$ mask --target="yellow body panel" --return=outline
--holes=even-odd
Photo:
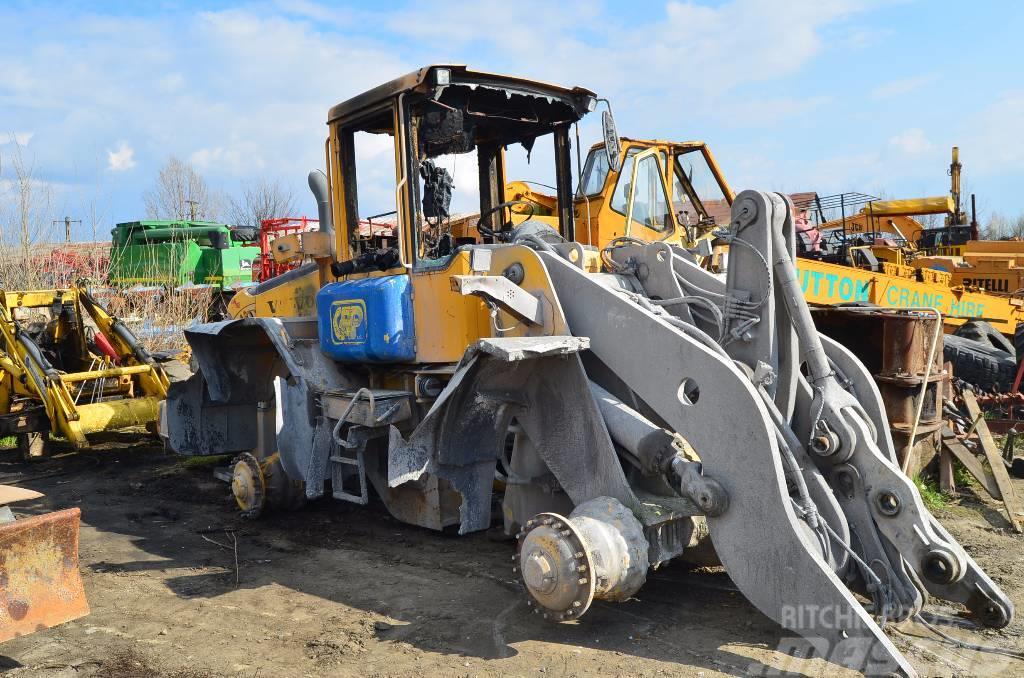
[[[921,223],[910,216],[903,215],[889,216],[880,216],[876,214],[855,214],[844,219],[839,219],[822,224],[819,228],[822,232],[833,230],[842,230],[845,225],[846,234],[851,235],[863,233],[893,233],[902,237],[907,241],[906,248],[911,251],[915,249],[914,242],[924,228]]]
[[[501,333],[493,332],[494,328],[488,325],[486,336],[496,335],[504,337],[570,335],[571,332],[563,315],[557,295],[552,288],[546,267],[536,251],[523,246],[517,246],[495,250],[492,255],[490,275],[502,275],[503,271],[516,264],[523,266],[523,279],[519,286],[528,293],[542,300],[541,306],[543,321],[542,326],[533,326],[518,322],[513,315],[499,311],[496,321],[498,326],[505,329]],[[600,266],[598,252],[594,251],[584,256],[592,266]]]
[[[321,273],[318,268],[304,275],[276,286],[257,295],[249,295],[235,306],[234,300],[228,311],[231,317],[244,317],[235,313],[244,313],[261,317],[307,317],[316,315],[316,295],[321,286]],[[249,299],[253,300],[250,306]]]
[[[1024,257],[1024,241],[1020,240],[972,240],[963,245],[965,255],[972,254],[993,254]]]
[[[971,241],[955,248],[959,254],[941,255],[914,258],[913,264],[924,272],[928,269],[935,269],[946,272],[951,278],[951,284],[981,290],[994,295],[1020,295],[1024,289],[1024,241]]]
[[[1017,322],[1024,319],[1021,306],[1017,300],[972,292],[940,284],[929,284],[911,279],[807,259],[797,259],[798,277],[806,299],[810,304],[823,305],[848,304],[854,302],[866,302],[889,308],[932,307],[942,312],[946,325],[958,325],[972,318],[989,320],[996,329],[1005,334],[1012,334]]]
[[[459,252],[453,257],[448,266],[440,270],[412,274],[414,320],[416,329],[417,362],[456,362],[461,359],[467,347],[482,337],[492,336],[488,310],[481,300],[472,296],[463,296],[452,290],[450,279],[452,275],[469,275],[471,271],[469,253]]]

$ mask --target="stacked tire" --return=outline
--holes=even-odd
[[[946,361],[952,363],[954,377],[975,386],[982,392],[1010,392],[1017,370],[1017,355],[1024,355],[1024,326],[1019,326],[1012,343],[986,321],[969,321],[958,328],[954,334],[945,336],[944,356]],[[1017,351],[1015,344],[1023,350]]]

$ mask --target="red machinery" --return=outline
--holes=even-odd
[[[285,217],[262,220],[260,230],[260,256],[253,262],[252,273],[254,282],[261,282],[297,267],[301,261],[276,262],[270,246],[275,239],[290,234],[313,231],[319,228],[319,220],[305,217]],[[394,211],[372,216],[360,221],[358,229],[360,240],[373,240],[376,246],[383,246],[385,241],[394,237],[395,224],[385,218],[393,216]]]
[[[109,243],[76,243],[60,247],[56,247],[46,252],[34,255],[30,260],[30,265],[34,271],[43,275],[43,283],[54,288],[68,288],[81,278],[91,279],[95,281],[104,279],[109,265]]]
[[[297,266],[299,262],[285,262],[279,263],[275,261],[270,245],[276,238],[295,233],[314,231],[319,228],[318,220],[305,217],[286,217],[262,220],[260,228],[260,256],[253,262],[252,275],[254,282],[260,282],[276,276]]]

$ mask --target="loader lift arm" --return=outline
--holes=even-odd
[[[718,234],[734,242],[734,263],[724,284],[699,268],[682,249],[660,243],[620,246],[611,252],[621,276],[635,275],[644,294],[614,290],[555,255],[542,253],[573,334],[589,336],[591,353],[664,421],[668,429],[683,435],[699,454],[704,474],[721,485],[728,498],[728,510],[706,517],[716,552],[741,591],[768,616],[824,647],[831,660],[868,672],[916,673],[856,598],[854,592],[871,597],[873,616],[898,622],[919,612],[927,594],[963,603],[980,623],[998,628],[1012,620],[1013,604],[925,509],[915,486],[899,471],[877,393],[866,371],[837,345],[818,336],[794,276],[791,207],[782,196],[746,192],[737,197],[731,226]],[[709,320],[694,322],[685,302],[698,294],[721,305],[724,313],[723,342],[715,342]],[[856,398],[843,384],[857,384]]]

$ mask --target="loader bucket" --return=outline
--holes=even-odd
[[[85,616],[90,612],[79,573],[78,553],[80,509],[72,508],[0,524],[0,642]]]

